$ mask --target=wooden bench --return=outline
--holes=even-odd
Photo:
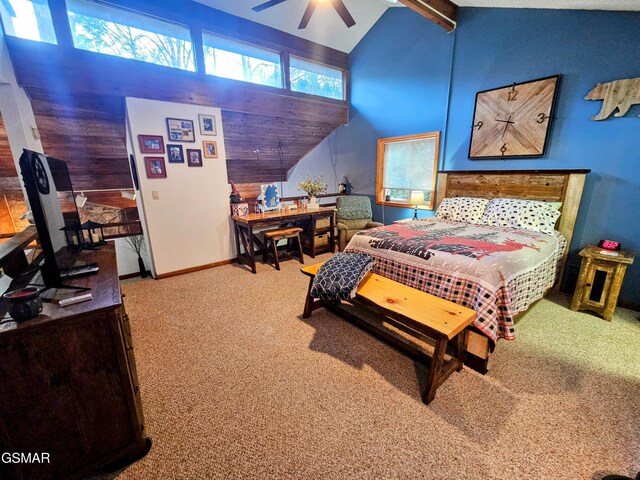
[[[294,227],[287,227],[268,230],[262,232],[265,238],[265,246],[263,256],[263,261],[267,262],[269,254],[273,256],[276,270],[280,270],[278,249],[277,242],[285,239],[287,240],[287,251],[291,253],[291,240],[296,238],[298,250],[297,254],[299,258],[300,262],[304,264],[304,259],[300,237],[300,233],[304,230],[302,228]]]
[[[415,289],[376,274],[370,273],[361,283],[351,303],[358,304],[386,320],[396,322],[403,327],[436,340],[425,388],[421,395],[423,402],[428,405],[434,398],[437,389],[449,376],[454,371],[460,371],[463,365],[465,329],[477,318],[475,311]],[[340,314],[340,309],[335,309],[335,305],[315,299],[310,296],[311,287],[315,276],[322,263],[301,268],[302,273],[310,277],[309,287],[304,307],[303,318],[308,318],[316,308],[326,307]],[[449,360],[445,361],[445,354],[450,341],[453,352]],[[385,339],[390,340],[389,335],[381,335]],[[346,316],[353,319],[348,312]]]

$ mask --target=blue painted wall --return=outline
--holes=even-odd
[[[406,9],[390,9],[351,54],[352,121],[341,132],[336,147],[340,163],[343,152],[351,165],[351,177],[358,193],[374,194],[377,138],[438,130],[446,131],[442,147],[441,169],[472,169],[591,168],[571,249],[568,276],[575,276],[579,262],[577,254],[581,247],[605,237],[622,241],[624,247],[640,252],[640,118],[640,106],[635,106],[625,117],[596,122],[590,120],[600,109],[601,103],[582,99],[596,83],[640,76],[640,13],[545,10],[463,8],[454,34],[448,33]],[[472,161],[467,158],[475,95],[477,91],[559,73],[563,74],[547,157],[532,160]],[[621,297],[626,303],[640,305],[640,258],[628,271]],[[385,223],[411,215],[407,209],[385,208]],[[382,219],[379,207],[375,217]]]
[[[350,100],[351,112],[349,124],[340,130],[340,137],[336,147],[340,164],[348,163],[352,167],[345,172],[354,186],[356,192],[372,195],[375,219],[381,221],[383,216],[382,209],[376,205],[374,200],[378,138],[414,134],[432,131],[444,131],[447,105],[453,43],[453,35],[446,35],[441,28],[406,8],[393,8],[388,10],[375,26],[350,54],[351,96]],[[387,207],[384,212],[384,223],[413,215],[413,210]],[[421,216],[431,215],[433,212],[421,212]]]

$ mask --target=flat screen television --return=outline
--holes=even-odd
[[[74,266],[77,255],[67,249],[66,235],[62,228],[80,225],[80,220],[75,201],[75,197],[66,163],[61,160],[30,150],[24,149],[19,161],[19,165],[42,250],[43,262],[41,269],[42,279],[46,287],[53,288],[64,287],[61,272]]]

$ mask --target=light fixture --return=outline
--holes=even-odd
[[[86,203],[87,202],[87,198],[82,191],[81,193],[76,196],[75,201],[76,204],[78,208],[82,208]]]
[[[136,198],[136,191],[124,190],[120,192],[122,197],[123,198],[131,200],[135,200]]]
[[[424,204],[424,191],[411,191],[409,200],[409,204],[411,204],[415,205],[414,214],[413,220],[417,220],[417,216],[418,206]]]

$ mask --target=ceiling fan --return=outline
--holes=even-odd
[[[298,27],[298,29],[302,29],[306,28],[315,9],[318,3],[330,3],[334,8],[345,24],[349,28],[355,25],[355,21],[344,4],[342,0],[309,0],[309,2]],[[269,0],[252,8],[253,11],[259,12],[284,2],[287,0]]]

